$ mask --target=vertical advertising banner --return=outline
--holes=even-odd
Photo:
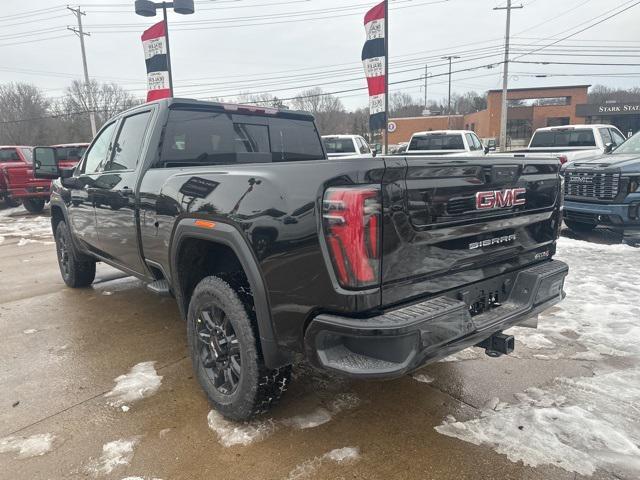
[[[148,84],[147,102],[170,97],[171,93],[169,85],[169,77],[167,56],[166,26],[164,20],[145,30],[141,38],[144,51],[146,65]]]
[[[385,22],[386,0],[368,11],[364,21],[366,33],[366,40],[362,53],[362,59],[368,86],[370,114],[370,128],[373,132],[386,128],[387,114],[385,108],[387,75],[386,68]]]

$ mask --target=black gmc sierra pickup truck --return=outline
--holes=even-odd
[[[557,160],[502,159],[404,156],[328,160],[312,116],[297,112],[174,99],[145,104],[121,114],[104,125],[75,169],[59,169],[52,147],[36,148],[34,167],[40,177],[62,177],[52,183],[51,216],[62,277],[71,288],[91,285],[98,260],[144,280],[153,293],[175,296],[187,326],[188,342],[197,378],[215,407],[230,419],[246,419],[267,409],[288,386],[292,364],[304,356],[318,367],[359,378],[393,378],[470,346],[480,346],[493,356],[513,350],[513,338],[501,332],[514,324],[535,323],[535,315],[561,300],[568,267],[553,258],[562,219],[562,184]]]

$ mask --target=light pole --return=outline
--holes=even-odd
[[[155,16],[158,8],[162,8],[165,27],[165,32],[167,56],[167,64],[169,80],[169,88],[171,97],[173,97],[173,83],[170,51],[169,38],[169,30],[167,16],[167,8],[173,8],[176,13],[185,15],[194,13],[194,0],[175,0],[172,2],[155,2],[148,0],[135,0],[135,13],[141,16],[150,17]]]

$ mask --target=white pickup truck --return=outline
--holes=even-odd
[[[361,157],[369,157],[372,155],[373,151],[364,138],[358,135],[327,135],[322,137],[322,139],[328,158]]]
[[[510,151],[505,155],[517,157],[557,157],[562,164],[595,156],[610,152],[625,141],[625,137],[615,126],[602,124],[592,125],[572,125],[542,128],[535,131],[527,149]],[[500,153],[503,157],[505,154]]]
[[[473,131],[461,130],[443,130],[439,131],[430,131],[413,133],[408,148],[404,154],[409,155],[460,156],[469,157],[482,156],[489,152],[488,150]]]

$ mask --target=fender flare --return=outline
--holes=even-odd
[[[271,312],[265,284],[256,258],[244,235],[233,225],[216,221],[214,229],[206,229],[195,226],[195,222],[199,218],[184,218],[176,224],[169,249],[170,267],[173,291],[183,318],[187,318],[186,302],[180,286],[178,271],[178,253],[183,242],[188,239],[199,239],[228,246],[235,253],[247,277],[253,296],[260,342],[265,363],[268,368],[278,368],[292,363],[292,357],[290,353],[282,351],[278,346],[271,316]]]

